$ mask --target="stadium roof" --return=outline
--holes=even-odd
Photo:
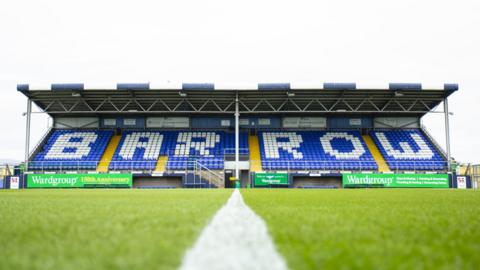
[[[45,86],[38,86],[31,84],[17,84],[17,90],[29,98],[42,110],[51,115],[91,115],[121,113],[126,114],[158,114],[201,113],[218,114],[233,113],[235,109],[235,101],[238,96],[240,113],[247,114],[328,114],[340,113],[389,115],[394,114],[423,115],[431,111],[452,93],[458,90],[458,84],[427,85],[418,83],[391,83],[381,86],[372,86],[349,83],[296,84],[290,83],[260,83],[252,85],[225,85],[209,83],[168,83],[164,84],[146,83],[120,83],[109,86],[94,86],[78,83],[70,84],[53,84]]]

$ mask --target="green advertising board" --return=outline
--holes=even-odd
[[[351,187],[374,186],[384,187],[403,188],[401,187],[410,188],[449,188],[449,179],[448,174],[343,174],[342,179],[343,187]]]
[[[132,187],[132,174],[27,174],[27,188],[72,188],[95,187]]]
[[[286,173],[255,173],[254,180],[254,181],[255,186],[260,186],[279,185],[287,185],[289,184],[288,179],[288,174]]]

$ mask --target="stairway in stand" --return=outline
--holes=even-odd
[[[97,167],[97,172],[104,172],[102,173],[108,172],[109,168],[109,165],[118,146],[121,138],[121,135],[114,135],[111,139]]]
[[[381,172],[389,172],[390,170],[388,165],[377,147],[372,139],[369,135],[363,135],[363,138],[366,144],[378,166],[378,170]]]

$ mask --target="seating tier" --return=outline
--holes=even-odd
[[[355,131],[341,131],[337,132],[317,131],[290,131],[286,132],[259,132],[262,166],[264,170],[309,170],[313,169],[322,170],[377,170],[377,165],[359,132]]]
[[[110,164],[110,170],[128,170],[126,169],[150,170],[154,169],[159,156],[168,156],[167,169],[174,170],[181,170],[194,167],[197,162],[210,169],[223,169],[224,165],[224,158],[225,150],[234,148],[234,134],[221,131],[127,131],[123,133],[121,140]],[[241,132],[240,139],[240,148],[248,149],[247,134]]]
[[[55,130],[48,139],[42,149],[32,160],[29,165],[30,169],[37,170],[56,170],[60,169],[67,170],[83,170],[96,169],[97,166],[107,145],[113,134],[113,131],[87,130]]]
[[[433,171],[446,169],[446,161],[424,135],[420,130],[416,129],[410,130],[397,130],[375,131],[371,132],[371,136],[388,164],[391,170],[431,170]]]

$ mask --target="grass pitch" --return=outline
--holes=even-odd
[[[393,189],[341,190],[256,190],[242,190],[246,203],[256,212],[265,219],[275,243],[291,269],[478,269],[480,262],[480,192],[471,190]]]
[[[226,202],[232,190],[31,190],[9,191],[0,191],[0,269],[148,269],[174,269],[178,267],[184,253],[193,243],[210,218]]]
[[[292,190],[255,189],[241,191],[246,203],[265,220],[276,245],[291,269],[478,269],[480,260],[480,192],[469,190],[393,189],[325,190]],[[179,266],[184,253],[194,242],[201,231],[216,211],[226,202],[233,190],[71,190],[22,190],[16,191],[0,190],[0,269],[174,269]]]

